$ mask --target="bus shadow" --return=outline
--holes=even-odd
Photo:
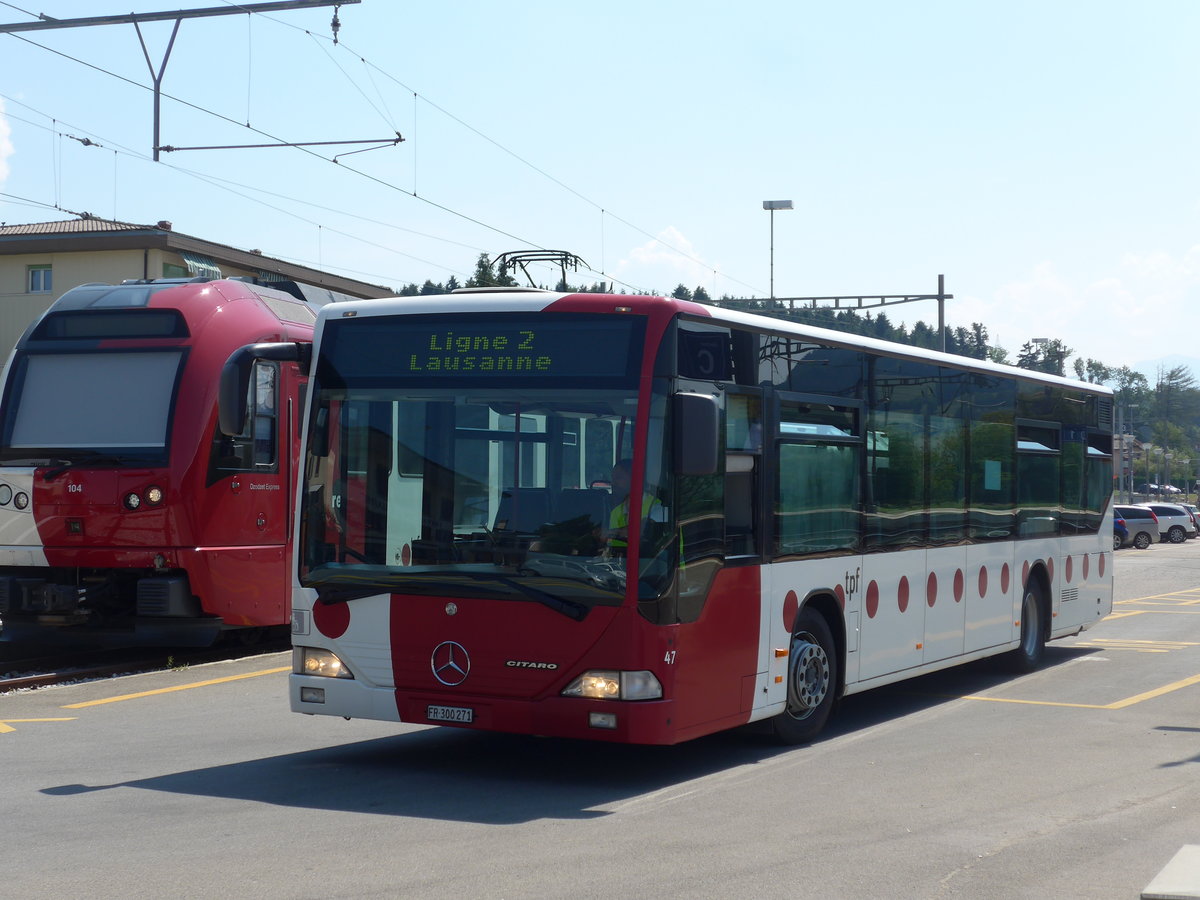
[[[791,754],[804,754],[808,748],[779,746],[770,739],[768,726],[756,724],[671,747],[629,746],[471,731],[453,728],[431,728],[383,738],[109,784],[94,785],[72,784],[43,788],[42,794],[63,797],[121,788],[263,803],[285,807],[489,824],[516,824],[545,819],[592,819],[612,814],[611,806],[681,785],[699,778]],[[935,707],[963,695],[989,689],[1014,678],[985,661],[849,697],[813,749],[828,741]],[[1068,648],[1047,648],[1047,666],[1059,664],[1083,653]]]

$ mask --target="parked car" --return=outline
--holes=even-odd
[[[1148,506],[1130,505],[1116,505],[1115,514],[1120,516],[1124,520],[1130,537],[1129,541],[1132,546],[1138,549],[1145,549],[1160,540],[1160,528],[1156,514]]]
[[[1197,537],[1197,526],[1190,512],[1180,504],[1151,502],[1143,505],[1150,507],[1158,519],[1160,528],[1160,540],[1175,543],[1182,543],[1187,539]]]
[[[1142,494],[1165,495],[1169,494],[1171,495],[1183,493],[1181,489],[1169,484],[1145,483],[1137,485],[1137,492]]]
[[[1124,519],[1116,514],[1113,521],[1114,528],[1113,541],[1113,550],[1119,550],[1129,542],[1129,533]]]
[[[1177,504],[1188,510],[1192,517],[1193,521],[1197,527],[1198,533],[1200,533],[1200,508],[1193,504],[1180,502],[1182,503]]]

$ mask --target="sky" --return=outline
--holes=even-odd
[[[541,248],[570,251],[587,264],[567,276],[573,284],[614,283],[618,289],[670,293],[678,284],[739,298],[932,293],[945,275],[947,325],[981,324],[1012,359],[1031,338],[1061,339],[1078,356],[1155,375],[1160,366],[1182,364],[1200,370],[1200,1],[1012,0],[1003,4],[974,2],[615,0],[602,4],[364,1],[340,6],[335,44],[331,7],[183,20],[163,67],[173,23],[144,23],[145,52],[131,23],[0,35],[0,223],[67,219],[80,212],[145,225],[168,219],[181,232],[391,287],[469,278],[479,255]],[[237,5],[227,1],[0,0],[0,24]],[[162,74],[160,145],[182,148],[307,141],[314,146],[178,150],[153,158],[153,79]],[[893,322],[937,321],[936,302],[889,307]],[[768,213],[762,201],[785,199],[795,208]],[[541,284],[557,282],[558,272],[535,270]]]

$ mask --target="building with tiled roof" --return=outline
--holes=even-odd
[[[160,221],[153,225],[140,225],[85,216],[71,220],[0,226],[0,358],[7,355],[26,328],[59,296],[69,289],[88,282],[118,283],[126,279],[251,276],[264,280],[293,280],[357,297],[374,298],[394,295],[393,290],[265,256],[254,250],[243,250],[173,231],[172,222]]]

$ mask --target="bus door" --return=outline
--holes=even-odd
[[[426,403],[422,401],[398,401],[392,404],[392,432],[395,436],[395,457],[391,467],[387,497],[387,545],[384,560],[390,565],[408,566],[413,564],[413,543],[421,538],[424,484],[425,441],[427,432]]]
[[[814,592],[832,592],[844,616],[848,672],[858,665],[859,617],[867,587],[860,541],[863,443],[862,405],[841,398],[779,393],[772,440],[767,443],[774,493],[773,564],[767,567],[772,603],[768,611],[770,626],[768,695],[776,702],[786,698],[787,659],[776,652],[789,647],[796,610]]]
[[[968,585],[968,419],[963,397],[966,375],[956,370],[940,367],[929,377],[927,395],[935,402],[929,403],[925,414],[928,511],[928,539],[925,623],[923,659],[926,663],[960,655],[964,652],[968,614],[976,610],[977,584]]]

